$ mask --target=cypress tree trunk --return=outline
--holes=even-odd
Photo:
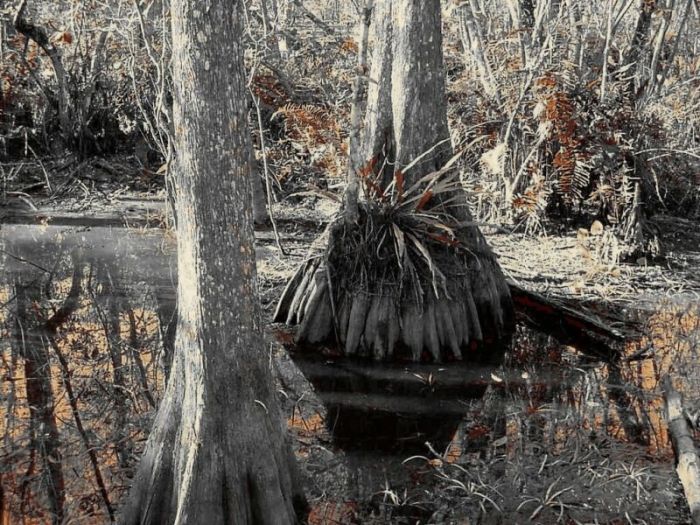
[[[173,364],[169,382],[121,520],[124,524],[226,523],[285,524],[296,522],[295,508],[304,507],[298,483],[295,461],[285,437],[263,341],[257,293],[249,157],[250,139],[248,134],[243,51],[239,36],[243,33],[242,1],[175,0],[172,4],[175,97],[174,116],[177,156],[175,173],[178,246],[178,323]]]
[[[494,343],[508,337],[512,327],[512,306],[509,290],[493,255],[478,228],[474,225],[459,181],[448,173],[452,150],[448,125],[442,45],[440,0],[377,0],[374,10],[371,36],[374,44],[364,128],[360,144],[364,166],[358,174],[366,189],[358,219],[340,218],[329,227],[326,253],[315,252],[286,286],[275,314],[275,320],[300,325],[297,342],[314,344],[332,341],[341,345],[347,355],[370,356],[375,359],[444,360],[455,359],[498,360],[500,352],[493,352]],[[475,352],[477,346],[486,352]]]

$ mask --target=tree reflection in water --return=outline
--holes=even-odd
[[[533,488],[541,465],[557,464],[564,476],[571,454],[589,458],[596,470],[624,480],[613,464],[629,465],[643,457],[670,459],[671,450],[663,418],[658,379],[670,371],[692,406],[700,392],[697,354],[700,319],[696,305],[657,304],[654,311],[640,312],[647,336],[627,345],[619,362],[610,364],[521,327],[503,368],[460,365],[380,365],[305,354],[277,332],[275,362],[298,456],[310,466],[318,462],[317,445],[338,457],[325,463],[324,470],[335,474],[340,463],[350,474],[337,491],[374,502],[385,485],[413,487],[435,474],[437,483],[478,483],[456,467],[490,480],[507,499],[509,483],[524,478]],[[166,379],[174,335],[176,269],[172,255],[173,242],[158,233],[101,228],[70,228],[4,225],[0,231],[2,363],[2,513],[13,523],[19,516],[41,523],[79,518],[100,524],[116,514],[143,446]],[[639,473],[641,490],[648,490],[655,478],[645,465]],[[280,339],[292,352],[297,369],[280,349]],[[510,499],[529,510],[519,492]],[[488,492],[495,502],[508,506],[496,493]],[[671,463],[657,463],[655,469],[668,470]],[[423,457],[401,465],[411,455]]]

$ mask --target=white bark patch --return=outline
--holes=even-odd
[[[175,520],[176,524],[187,523],[186,506],[192,485],[193,474],[197,459],[204,403],[204,376],[203,357],[204,345],[200,337],[202,326],[202,311],[200,281],[201,268],[194,211],[187,195],[179,194],[181,219],[178,225],[178,299],[179,321],[175,351],[184,353],[184,372],[185,376],[182,413],[191,416],[191,425],[183,425],[179,430],[176,472],[181,473],[176,485],[178,506]],[[194,169],[186,152],[181,153],[181,169]]]

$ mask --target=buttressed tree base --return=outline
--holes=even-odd
[[[242,1],[215,0],[204,4],[194,0],[172,1],[174,112],[177,165],[174,176],[178,247],[178,322],[174,357],[168,385],[120,520],[124,524],[292,524],[305,509],[305,501],[299,480],[295,459],[286,436],[264,347],[256,282],[250,154],[242,43],[243,23]]]
[[[509,290],[496,259],[469,212],[456,170],[447,121],[439,1],[381,0],[375,4],[371,29],[374,48],[369,78],[366,112],[358,152],[350,154],[363,159],[363,165],[352,167],[343,210],[311,250],[306,262],[298,269],[283,292],[274,317],[275,321],[299,325],[298,344],[339,344],[345,355],[369,357],[378,360],[447,361],[451,360],[498,361],[513,328],[513,308]],[[362,190],[361,199],[351,194]]]

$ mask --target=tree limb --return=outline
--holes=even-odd
[[[686,498],[694,525],[700,525],[700,464],[692,435],[682,410],[682,396],[673,386],[670,378],[668,375],[663,378],[662,385],[664,393],[669,431],[672,438],[673,446],[677,461],[676,470],[684,490]]]
[[[60,125],[63,136],[65,142],[71,142],[73,125],[70,115],[71,107],[70,93],[68,88],[69,82],[69,75],[65,68],[59,51],[51,42],[46,32],[43,28],[37,26],[25,18],[25,13],[27,4],[27,0],[22,0],[18,8],[13,21],[13,25],[16,30],[27,38],[33,40],[44,52],[49,58],[53,67],[56,80],[58,87],[58,108]]]

